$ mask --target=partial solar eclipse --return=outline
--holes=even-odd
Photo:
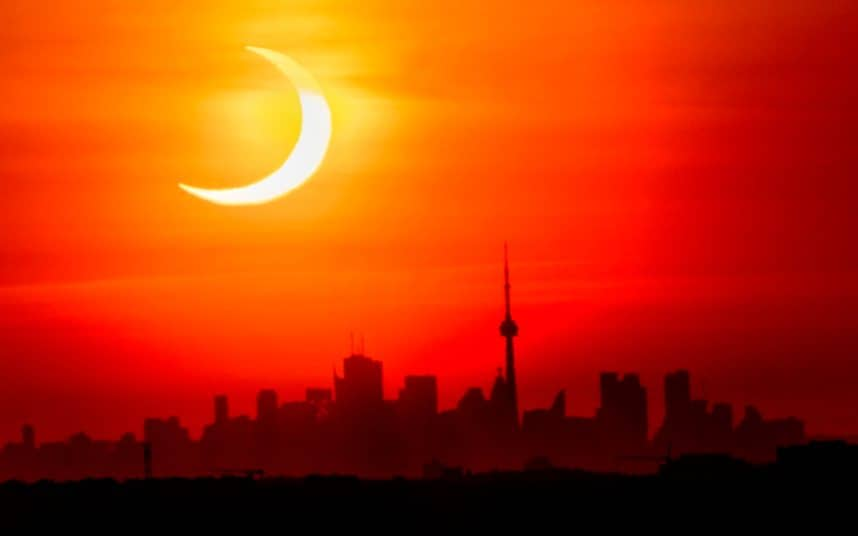
[[[324,158],[330,141],[332,130],[330,109],[318,83],[308,71],[288,56],[268,49],[248,46],[247,50],[262,56],[280,70],[297,89],[301,111],[301,130],[294,148],[280,167],[269,175],[253,183],[240,187],[217,189],[207,189],[179,183],[181,189],[201,199],[220,205],[254,205],[263,204],[283,196],[295,189],[308,180],[319,168]]]

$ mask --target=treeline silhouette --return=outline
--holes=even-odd
[[[840,532],[853,521],[854,495],[851,491],[858,473],[858,446],[835,441],[778,448],[775,463],[753,464],[723,455],[684,455],[665,461],[655,475],[628,475],[533,467],[521,472],[451,473],[439,478],[360,479],[353,476],[328,476],[253,478],[232,476],[125,480],[93,479],[63,483],[45,481],[29,484],[14,481],[0,484],[0,521],[5,529],[19,524],[30,532],[48,519],[65,527],[79,524],[89,530],[106,524],[114,533],[152,524],[162,530],[177,530],[176,522],[191,522],[198,533],[201,527],[215,526],[219,533],[230,529],[225,521],[238,522],[243,534],[256,522],[268,529],[279,526],[323,531],[342,526],[351,533],[419,533],[431,530],[459,533],[466,527],[483,534],[490,530],[509,532],[514,526],[537,530],[603,529],[612,533],[620,529],[696,532],[717,527],[734,531],[772,531]]]

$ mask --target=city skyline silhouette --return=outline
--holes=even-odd
[[[735,416],[732,404],[691,397],[691,376],[687,370],[670,371],[663,380],[664,420],[656,430],[651,430],[647,390],[636,373],[602,372],[599,376],[600,404],[593,416],[567,416],[566,391],[561,388],[550,407],[518,410],[514,340],[519,331],[513,315],[508,249],[504,243],[503,274],[503,315],[498,332],[505,342],[503,360],[488,396],[478,387],[468,388],[454,408],[438,409],[438,378],[433,375],[407,375],[396,399],[384,399],[383,363],[363,354],[363,343],[343,360],[341,376],[334,367],[331,387],[307,386],[304,399],[280,402],[276,389],[258,391],[255,416],[231,415],[227,395],[213,394],[212,419],[198,438],[192,437],[178,415],[146,418],[141,440],[129,431],[116,441],[95,440],[81,431],[64,442],[38,442],[34,425],[23,424],[20,442],[7,443],[0,452],[0,479],[59,479],[200,476],[238,473],[299,476],[312,473],[351,474],[380,477],[444,474],[448,466],[464,471],[513,470],[536,466],[628,473],[653,473],[667,460],[686,454],[712,454],[732,456],[750,463],[773,463],[779,448],[804,444],[808,438],[800,418],[766,419],[756,407],[746,406],[741,417]]]
[[[774,0],[438,1],[107,0],[6,0],[0,22],[0,526],[25,534],[54,523],[56,532],[130,531],[152,523],[163,530],[232,530],[299,530],[352,533],[626,531],[808,532],[825,534],[852,525],[858,449],[858,0]]]

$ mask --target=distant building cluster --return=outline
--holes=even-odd
[[[142,441],[127,433],[117,441],[97,441],[80,432],[67,441],[37,444],[34,428],[24,425],[20,443],[8,443],[0,453],[0,480],[73,479],[107,476],[120,478],[241,474],[276,474],[343,473],[383,477],[394,475],[440,475],[453,466],[475,471],[529,467],[572,467],[604,471],[651,472],[667,459],[687,453],[729,454],[752,462],[773,461],[777,448],[805,442],[804,425],[799,419],[766,420],[754,407],[747,407],[742,418],[735,424],[731,405],[691,399],[689,373],[683,370],[667,374],[664,384],[665,418],[652,437],[648,428],[647,393],[636,374],[601,373],[600,378],[600,405],[593,417],[566,416],[565,392],[560,390],[550,408],[528,410],[519,415],[515,371],[514,340],[519,330],[511,315],[508,267],[505,262],[505,316],[499,329],[506,342],[505,371],[499,370],[488,398],[480,388],[468,389],[454,408],[438,412],[437,379],[433,376],[407,376],[396,400],[383,399],[382,363],[356,352],[344,360],[343,375],[334,374],[333,388],[307,388],[305,400],[280,403],[274,390],[259,391],[255,418],[230,415],[227,396],[214,396],[212,421],[197,440],[191,437],[177,417],[145,419]]]

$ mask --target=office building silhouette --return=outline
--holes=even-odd
[[[505,343],[503,367],[498,368],[488,398],[481,387],[468,387],[453,408],[438,409],[438,379],[431,375],[407,375],[395,400],[384,399],[383,363],[354,351],[342,361],[342,377],[334,370],[332,387],[308,387],[303,400],[280,402],[276,389],[264,389],[258,392],[255,417],[230,415],[227,395],[214,396],[212,422],[205,426],[199,438],[193,439],[177,417],[144,419],[142,441],[127,433],[117,441],[97,441],[80,432],[64,442],[37,443],[35,429],[29,425],[22,426],[20,442],[8,443],[0,452],[0,479],[76,479],[101,476],[124,478],[240,474],[273,474],[346,473],[378,477],[427,473],[434,475],[462,474],[462,470],[481,471],[528,468],[573,467],[602,471],[653,472],[666,460],[689,454],[732,455],[754,463],[774,461],[782,447],[805,443],[804,423],[796,418],[766,420],[755,407],[749,406],[735,426],[731,405],[692,398],[690,373],[686,370],[669,372],[664,379],[665,418],[651,438],[648,430],[648,394],[636,373],[603,372],[599,376],[599,406],[592,416],[567,415],[566,392],[561,389],[546,408],[527,409],[519,416],[514,340],[519,327],[512,318],[509,262],[506,247],[504,254],[504,316],[499,329]]]

